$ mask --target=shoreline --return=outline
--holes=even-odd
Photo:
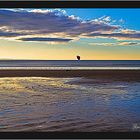
[[[62,78],[77,77],[94,78],[100,78],[111,79],[115,79],[136,80],[140,80],[140,70],[15,70],[11,69],[13,70],[0,70],[0,77],[55,77]]]

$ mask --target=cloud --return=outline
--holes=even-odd
[[[105,23],[109,23],[113,21],[112,20],[110,16],[103,16],[97,19],[94,19],[93,21]]]
[[[65,14],[64,15],[64,10],[63,12],[59,10],[44,10],[36,9],[31,11],[21,10],[16,11],[4,10],[0,10],[0,16],[1,20],[0,22],[0,26],[6,26],[14,30],[19,30],[33,32],[37,34],[54,33],[58,33],[63,32],[69,35],[70,34],[78,35],[80,34],[92,32],[99,30],[102,31],[114,30],[118,28],[119,27],[112,26],[107,24],[99,23],[88,21],[82,21],[77,17],[78,18],[73,18],[73,16],[69,16]]]
[[[21,38],[17,40],[26,41],[41,41],[54,42],[68,42],[72,40],[73,39],[59,38],[47,38],[39,37],[36,37],[32,38]]]
[[[119,28],[118,26],[110,25],[106,23],[93,21],[91,20],[83,20],[80,18],[73,15],[67,15],[65,11],[63,10],[55,10],[57,9],[51,10],[46,10],[36,9],[32,10],[20,9],[3,9],[1,10],[0,11],[0,28],[4,27],[8,29],[4,35],[3,31],[3,36],[8,37],[13,34],[14,38],[15,37],[17,32],[17,37],[23,36],[24,34],[25,38],[27,38],[25,35],[32,37],[35,35],[39,38],[44,37],[50,37],[50,35],[57,38],[60,37],[60,38],[67,37],[74,39],[80,38],[81,36],[89,34],[95,32],[99,31],[102,32],[111,32]],[[20,39],[24,41],[28,39]],[[110,20],[108,19],[106,18],[106,20]],[[46,41],[43,39],[42,39],[42,40]]]
[[[113,46],[117,43],[89,43],[89,45],[98,46]]]
[[[126,22],[122,19],[120,19],[119,22],[123,24]]]
[[[118,32],[104,33],[98,32],[100,33],[93,33],[88,36],[92,37],[101,37],[110,38],[114,38],[118,40],[133,40],[131,39],[136,40],[140,40],[140,32],[134,31],[136,32],[128,32],[126,33],[122,32]]]
[[[17,36],[24,35],[26,34],[22,34],[14,32],[8,32],[0,31],[0,37],[16,37]]]
[[[131,46],[136,45],[140,45],[140,43],[138,42],[120,42],[119,45],[124,46]]]
[[[118,40],[128,40],[135,39],[139,40],[140,38],[140,32],[127,29],[124,30],[120,25],[115,25],[111,24],[116,20],[112,20],[110,16],[104,16],[98,19],[84,20],[74,15],[68,15],[65,10],[57,9],[5,9],[1,9],[0,12],[0,38],[11,39],[23,41],[28,41],[55,42],[59,43],[63,42],[67,42],[77,40],[84,37],[85,38],[96,38],[94,37],[114,38]]]
[[[102,42],[100,43],[89,43],[89,45],[98,46],[133,46],[140,45],[140,43],[138,42],[122,42],[110,43],[106,43]]]

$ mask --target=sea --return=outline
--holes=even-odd
[[[0,60],[0,69],[49,69],[53,70],[61,69],[59,70],[72,69],[86,69],[84,70],[92,69],[90,70],[99,69],[140,69],[140,60],[79,60],[81,61],[77,60]]]

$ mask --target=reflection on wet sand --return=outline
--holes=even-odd
[[[139,81],[111,80],[96,78],[97,79],[79,78],[56,78],[34,77],[16,77],[12,78],[0,78],[0,131],[74,131],[78,132],[89,131],[87,132],[94,131],[140,131],[139,129],[133,129],[133,126],[135,123],[140,124],[140,83]]]

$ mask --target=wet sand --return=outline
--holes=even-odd
[[[0,70],[0,77],[78,77],[95,78],[102,78],[109,79],[107,78],[116,79],[121,79],[119,78],[132,81],[130,80],[140,80],[140,70]]]
[[[0,132],[15,131],[39,131],[51,132],[61,131],[74,132],[123,132],[140,131],[139,127],[140,123],[140,71],[119,71],[121,70],[115,71],[111,70],[111,71],[87,71],[77,70],[64,71],[32,70],[10,70],[2,71],[1,69],[0,74]]]

